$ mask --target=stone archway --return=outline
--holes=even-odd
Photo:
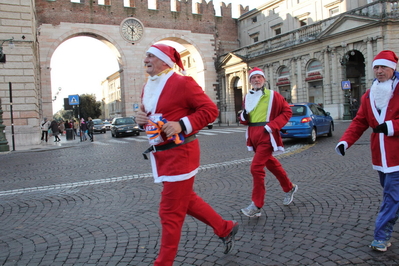
[[[41,89],[39,96],[39,104],[41,104],[42,116],[52,117],[53,112],[52,103],[51,74],[51,70],[50,66],[52,57],[57,48],[64,42],[70,39],[77,37],[84,36],[93,38],[98,40],[106,44],[115,55],[115,57],[121,70],[126,60],[122,50],[114,40],[109,36],[105,34],[94,29],[82,29],[78,30],[74,30],[68,31],[63,34],[58,38],[53,40],[53,42],[41,42],[44,43],[40,47],[41,84],[42,84]],[[121,85],[124,79],[124,75],[121,75]]]

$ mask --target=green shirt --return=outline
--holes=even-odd
[[[250,113],[250,123],[254,123],[265,122],[268,114],[268,110],[270,99],[270,94],[271,94],[270,90],[266,89],[263,90],[264,93],[260,98],[256,106]]]

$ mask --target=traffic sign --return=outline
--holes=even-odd
[[[68,97],[69,101],[69,105],[79,105],[79,95],[69,95]]]
[[[347,89],[351,89],[351,82],[349,81],[342,81],[341,84],[341,86],[343,90]]]

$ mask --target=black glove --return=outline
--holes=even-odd
[[[345,154],[345,149],[344,144],[340,144],[338,147],[338,149],[342,156],[346,155]]]
[[[244,121],[249,121],[249,117],[247,112],[244,108],[243,113],[243,118],[246,120]]]
[[[388,130],[387,125],[385,122],[381,124],[374,128],[373,127],[373,132],[376,133],[385,133],[383,134],[388,135]]]

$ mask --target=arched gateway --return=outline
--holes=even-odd
[[[215,16],[214,6],[211,0],[208,4],[203,0],[193,6],[193,0],[165,0],[143,1],[139,0],[121,1],[87,1],[55,0],[35,0],[27,6],[22,4],[12,4],[14,13],[20,9],[20,17],[27,17],[30,22],[30,30],[24,29],[20,31],[27,33],[22,37],[15,38],[17,48],[23,45],[29,47],[33,54],[30,81],[25,81],[24,91],[18,97],[25,97],[23,101],[27,101],[28,96],[31,104],[14,116],[15,134],[15,141],[17,145],[27,145],[39,143],[39,122],[44,117],[52,117],[51,71],[50,64],[52,56],[57,47],[67,40],[79,36],[89,36],[106,43],[114,53],[119,64],[120,70],[122,101],[122,114],[127,116],[134,115],[133,105],[139,102],[140,93],[146,77],[143,65],[146,50],[154,43],[164,40],[171,40],[184,46],[196,63],[196,79],[215,103],[219,105],[217,92],[219,84],[215,68],[215,59],[220,55],[238,48],[238,34],[236,20],[232,18],[231,4],[227,6],[223,3],[220,7],[221,16]],[[133,18],[139,20],[143,26],[143,34],[139,40],[128,41],[122,36],[121,23],[127,18]],[[11,123],[9,116],[5,114],[6,133],[9,133]],[[238,15],[248,11],[241,6]],[[7,58],[10,62],[19,58],[16,56]],[[156,5],[148,9],[149,2]],[[1,89],[5,91],[6,87],[4,82]]]

